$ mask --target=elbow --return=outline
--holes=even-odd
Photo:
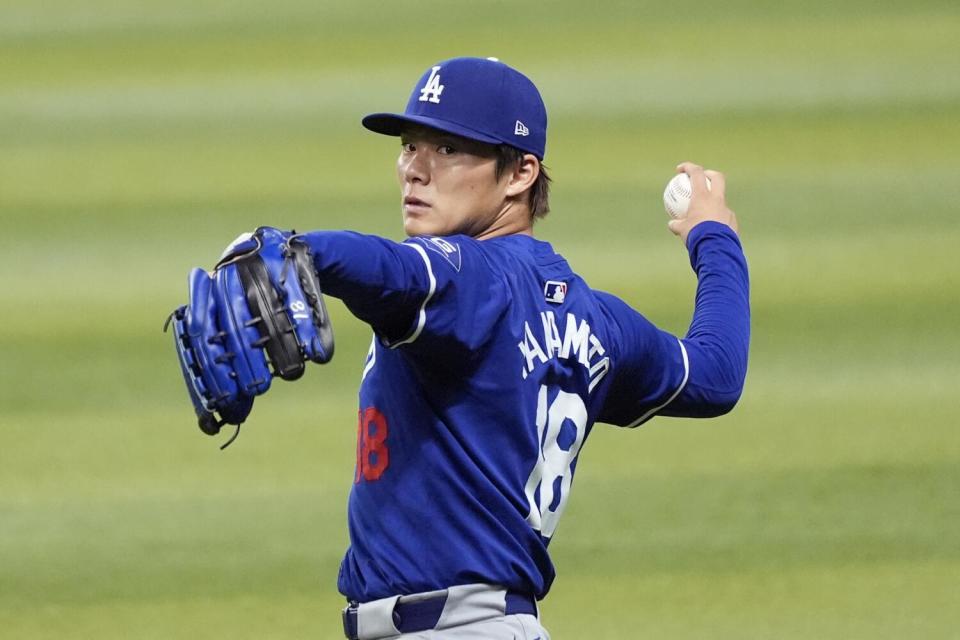
[[[743,393],[747,370],[747,348],[736,349],[724,344],[701,344],[697,348],[691,349],[690,379],[688,385],[688,389],[701,417],[716,417],[730,413],[738,403]]]
[[[730,413],[738,403],[742,395],[743,386],[741,385],[734,389],[723,393],[717,394],[717,397],[713,398],[711,404],[708,409],[709,414],[704,417],[718,417]]]
[[[688,405],[692,410],[689,415],[699,418],[709,418],[718,417],[731,412],[740,400],[743,390],[743,380],[733,381],[723,385],[697,386],[688,387],[684,395],[686,396],[684,404]]]
[[[726,378],[725,383],[715,390],[712,401],[715,416],[720,416],[731,412],[738,403],[743,393],[745,384],[746,372],[745,361],[742,366],[731,366],[728,370],[731,374]]]

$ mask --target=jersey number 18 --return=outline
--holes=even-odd
[[[548,407],[548,387],[542,384],[539,391],[536,421],[540,451],[537,461],[526,483],[525,491],[530,507],[527,522],[547,539],[553,535],[569,495],[573,473],[572,465],[579,452],[584,440],[588,415],[586,405],[580,396],[560,390]]]

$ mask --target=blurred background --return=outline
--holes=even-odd
[[[347,228],[401,238],[399,197],[393,173],[398,141],[363,131],[358,121],[366,112],[402,109],[416,79],[432,63],[456,55],[496,56],[528,74],[542,90],[551,118],[546,162],[555,180],[551,215],[536,227],[592,285],[621,295],[663,328],[682,334],[690,319],[695,283],[684,249],[668,232],[660,195],[677,162],[688,159],[725,171],[752,272],[753,340],[746,394],[733,414],[709,422],[658,418],[633,432],[598,424],[581,456],[574,494],[551,548],[559,576],[541,611],[553,638],[797,638],[958,637],[957,577],[960,573],[960,302],[960,210],[960,6],[951,1],[651,3],[175,0],[0,2],[0,636],[12,638],[339,638],[337,569],[347,543],[345,505],[353,474],[357,387],[370,332],[332,300],[338,357],[262,397],[236,443],[224,452],[197,429],[163,320],[186,299],[190,267],[211,266],[230,239],[262,223],[294,229]]]

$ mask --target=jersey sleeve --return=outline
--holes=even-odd
[[[404,242],[404,246],[420,255],[430,283],[429,291],[421,300],[416,316],[404,335],[387,344],[393,348],[408,346],[412,350],[431,349],[437,346],[455,346],[468,351],[478,351],[491,336],[492,328],[509,307],[511,297],[510,290],[497,275],[500,271],[491,264],[479,241],[466,236],[459,235],[444,237],[413,237]]]
[[[394,348],[439,340],[457,343],[474,349],[488,332],[483,328],[493,323],[506,308],[508,295],[505,287],[498,286],[491,270],[485,267],[485,257],[476,240],[463,236],[411,238],[401,243],[378,237],[346,231],[315,231],[301,235],[314,255],[314,264],[325,293],[341,299],[355,316],[371,325],[384,345]]]
[[[385,238],[348,231],[313,231],[299,235],[311,250],[315,268],[325,294],[341,299],[351,313],[368,324],[385,340],[395,339],[403,335],[413,322],[422,303],[429,295],[433,286],[421,255],[410,247]]]
[[[621,426],[637,427],[656,415],[687,417],[713,417],[730,411],[741,396],[746,373],[750,329],[749,280],[746,260],[736,234],[727,226],[712,221],[696,225],[688,237],[688,249],[692,266],[698,278],[694,315],[686,335],[681,339],[659,329],[619,299],[607,294],[597,293],[620,349],[607,399],[599,417],[601,421]]]

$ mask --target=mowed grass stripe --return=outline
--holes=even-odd
[[[890,634],[949,638],[959,621],[954,613],[950,593],[958,565],[932,562],[860,567],[795,569],[706,574],[649,573],[620,578],[561,575],[549,600],[542,604],[542,614],[554,637],[585,638],[617,638],[639,630],[664,638],[801,638],[882,637]],[[16,610],[0,609],[0,624],[14,636],[43,640],[67,637],[125,637],[135,628],[137,637],[152,640],[187,635],[198,638],[221,638],[228,629],[232,638],[295,637],[336,638],[341,632],[338,617],[342,599],[330,596],[321,582],[312,590],[302,589],[295,593],[273,592],[239,596],[210,593],[179,598],[84,605],[51,605],[30,609],[29,617]],[[584,593],[593,594],[585,607]],[[889,594],[897,594],[896,602],[889,601]]]
[[[309,585],[301,584],[297,590],[274,590],[263,587],[260,593],[238,595],[220,592],[213,588],[203,594],[191,593],[182,597],[152,598],[148,600],[78,604],[49,604],[40,608],[0,609],[0,624],[10,635],[38,640],[58,640],[64,638],[129,637],[132,633],[140,640],[167,640],[171,637],[187,637],[200,639],[220,640],[227,632],[233,639],[292,638],[336,638],[343,633],[339,618],[344,599],[332,593],[322,578]]]
[[[628,634],[645,633],[653,637],[686,638],[731,638],[764,640],[770,638],[868,638],[907,636],[951,638],[960,619],[951,604],[951,586],[960,564],[941,562],[910,563],[893,562],[866,566],[791,568],[711,574],[643,573],[617,579],[604,576],[561,577],[541,611],[555,638],[559,632],[570,638],[618,638]],[[581,593],[596,594],[585,608]]]
[[[891,296],[914,302],[951,302],[949,292],[960,276],[949,251],[960,235],[960,229],[946,228],[934,236],[907,221],[875,227],[871,232],[825,238],[817,235],[795,236],[763,226],[779,222],[759,219],[742,222],[747,259],[755,267],[753,301],[762,308],[794,301],[840,306],[861,302],[897,307]],[[211,216],[211,231],[179,246],[171,228],[153,236],[156,250],[144,253],[135,236],[97,236],[92,228],[86,231],[95,237],[68,234],[44,248],[13,247],[2,263],[13,267],[29,256],[41,259],[31,281],[6,289],[0,301],[13,306],[31,286],[43,285],[62,292],[59,302],[96,302],[130,315],[134,323],[106,318],[99,324],[65,327],[68,333],[113,331],[123,325],[123,333],[148,331],[142,324],[167,297],[185,295],[186,272],[191,265],[210,268],[223,247],[232,239],[214,229],[235,227],[237,233],[246,228],[229,217]],[[597,227],[579,242],[567,237],[564,228],[543,235],[597,288],[611,288],[627,296],[648,294],[652,308],[687,307],[685,291],[694,292],[696,282],[686,253],[665,228],[666,213],[649,212],[639,221],[640,212],[622,211],[610,216],[611,227],[622,225],[625,236],[609,238]],[[47,328],[63,320],[52,314],[30,319],[12,317],[0,332],[0,336]],[[73,264],[75,274],[101,286],[81,291],[65,286],[63,276]],[[919,262],[938,278],[926,278],[908,269]],[[134,299],[145,281],[150,283],[150,298]],[[116,269],[116,263],[138,264],[138,273]],[[672,299],[650,294],[681,289]],[[38,308],[55,307],[58,301],[38,300]],[[169,276],[172,264],[180,265],[181,275]],[[393,216],[384,216],[381,226],[393,226]],[[574,210],[568,215],[589,218],[597,217]],[[830,287],[823,286],[821,277],[830,279]],[[604,249],[605,255],[595,256],[596,249]]]
[[[932,534],[910,528],[921,521],[914,509],[895,519],[887,511],[891,487],[909,502],[909,488],[929,489],[917,475],[891,473],[876,491],[877,470],[862,477],[853,474],[818,476],[806,472],[793,480],[815,491],[783,499],[784,485],[760,475],[733,484],[714,477],[684,478],[644,483],[649,492],[627,487],[596,503],[604,511],[579,538],[590,541],[586,547],[563,544],[577,535],[569,525],[559,534],[553,552],[562,569],[552,598],[544,605],[544,615],[554,632],[572,634],[589,622],[613,634],[634,624],[675,627],[679,637],[696,637],[702,624],[732,624],[728,618],[751,621],[747,631],[761,637],[763,627],[780,622],[783,638],[799,632],[790,627],[811,619],[795,617],[821,598],[829,598],[838,610],[817,619],[828,634],[848,625],[861,634],[862,617],[889,597],[892,575],[911,594],[883,607],[886,623],[903,622],[899,616],[914,611],[908,622],[936,630],[950,622],[950,608],[941,609],[958,557],[936,535],[938,523],[921,514],[934,528]],[[339,557],[313,548],[304,531],[318,531],[315,524],[290,537],[288,524],[297,522],[293,509],[309,524],[317,513],[289,502],[289,491],[276,503],[222,500],[219,508],[146,504],[122,510],[124,517],[137,516],[138,527],[121,526],[128,540],[119,546],[89,548],[94,536],[82,536],[86,564],[75,565],[71,556],[47,558],[42,572],[31,571],[16,587],[22,598],[7,599],[1,612],[30,614],[13,618],[15,625],[55,624],[58,618],[144,607],[149,613],[176,604],[184,616],[196,615],[189,602],[207,600],[205,615],[212,616],[238,598],[262,603],[257,612],[237,612],[238,618],[255,614],[259,626],[293,592],[313,594],[316,575],[331,575]],[[338,600],[321,586],[313,609],[290,614],[334,630],[334,623],[323,618]],[[888,498],[876,513],[846,492],[860,481],[874,484],[873,495]],[[582,588],[597,581],[588,611],[570,607],[583,600]],[[97,509],[83,511],[88,526],[111,524]],[[694,605],[700,612],[692,618],[677,619],[676,610]],[[157,624],[173,632],[186,622],[179,618]],[[247,509],[257,509],[260,526],[242,519]],[[627,596],[634,607],[606,609]],[[37,608],[28,597],[42,594],[47,605]],[[623,531],[630,531],[628,553],[623,552]],[[656,585],[659,596],[638,598]],[[805,597],[806,608],[788,604]],[[696,597],[708,587],[711,598]],[[807,593],[817,585],[827,593]],[[771,495],[756,491],[766,485]],[[756,594],[742,601],[743,592]]]
[[[642,113],[598,127],[581,118],[561,119],[553,125],[558,141],[550,147],[548,162],[556,177],[555,195],[560,212],[569,193],[592,193],[594,199],[608,191],[647,189],[652,194],[651,211],[659,210],[657,193],[679,159],[695,158],[708,165],[721,167],[731,175],[730,194],[733,204],[741,193],[750,198],[775,180],[777,202],[764,203],[772,216],[788,212],[835,210],[832,200],[817,197],[841,198],[835,205],[845,210],[842,219],[890,208],[890,197],[903,199],[898,204],[955,223],[955,217],[944,215],[945,203],[958,192],[956,181],[950,179],[950,147],[938,142],[960,134],[957,106],[916,105],[910,116],[890,105],[860,112],[829,108],[822,111],[730,114],[719,121],[706,122],[684,115],[646,120]],[[58,139],[45,134],[12,148],[0,161],[0,183],[4,188],[3,208],[13,220],[46,210],[95,208],[100,216],[123,205],[133,210],[166,204],[178,208],[190,203],[217,209],[220,199],[243,212],[245,200],[260,208],[275,199],[279,208],[312,201],[319,215],[327,211],[342,218],[351,198],[361,207],[375,194],[393,195],[395,142],[362,130],[358,113],[325,124],[338,130],[318,129],[322,114],[307,128],[291,126],[280,133],[274,130],[280,117],[208,131],[193,138],[194,129],[156,127],[150,134]],[[881,193],[888,200],[886,207],[873,202]],[[362,223],[367,217],[362,209],[355,219]]]
[[[750,66],[757,58],[740,52],[760,51],[789,63],[798,60],[818,60],[853,69],[877,69],[877,61],[884,56],[893,62],[940,58],[951,44],[960,18],[950,7],[911,5],[911,12],[881,11],[823,3],[819,12],[811,7],[786,19],[782,9],[767,13],[755,3],[743,3],[711,17],[709,28],[690,28],[671,8],[652,5],[610,5],[601,13],[570,2],[553,5],[553,12],[501,3],[502,12],[488,5],[458,4],[456,13],[440,2],[431,20],[437,25],[456,23],[461,29],[434,28],[430,38],[410,38],[407,34],[423,28],[424,4],[417,4],[418,11],[405,11],[404,3],[341,16],[322,10],[310,18],[298,7],[267,12],[222,11],[219,24],[203,10],[170,12],[173,24],[151,23],[149,9],[141,22],[103,15],[106,29],[62,29],[44,37],[0,33],[0,43],[28,63],[0,65],[0,75],[35,85],[33,68],[44,68],[47,81],[81,84],[119,77],[133,80],[158,73],[187,75],[220,71],[311,69],[338,68],[345,59],[357,70],[382,68],[398,51],[423,65],[438,58],[438,53],[484,55],[490,52],[524,66],[531,74],[555,66],[575,71],[581,65],[603,69],[604,56],[609,56],[608,69],[625,68],[634,71],[670,64],[666,51],[683,50],[710,68],[715,61]],[[503,38],[503,12],[509,12],[524,29],[525,38]],[[527,43],[539,41],[564,42],[564,47],[553,47],[549,58],[532,55]],[[463,38],[463,22],[470,21],[470,38]],[[17,25],[17,17],[8,15],[2,24]],[[109,56],[111,50],[129,53],[121,58]],[[38,35],[44,30],[43,22],[36,22]],[[844,15],[850,8],[856,17]]]
[[[758,472],[639,474],[631,486],[616,476],[594,473],[577,479],[570,515],[576,514],[553,541],[555,559],[569,570],[582,574],[619,576],[671,572],[698,574],[774,568],[865,565],[897,562],[960,561],[959,526],[948,499],[959,477],[954,464],[876,465]],[[183,577],[204,574],[231,593],[256,593],[256,583],[236,580],[238,573],[269,574],[280,584],[287,569],[292,583],[299,583],[318,561],[336,566],[347,538],[339,522],[321,515],[344,509],[335,490],[298,491],[285,486],[269,491],[236,484],[231,492],[199,497],[186,492],[161,499],[148,495],[112,500],[102,498],[20,508],[5,506],[2,542],[6,602],[29,601],[44,591],[63,591],[60,602],[137,599],[200,592],[205,588]],[[97,571],[114,577],[96,584],[88,579]],[[629,552],[623,553],[625,531],[631,532]]]
[[[339,379],[354,380],[355,372],[313,372],[295,388],[279,386],[259,402],[236,447],[222,455],[216,448],[232,430],[214,439],[200,434],[174,369],[154,397],[142,391],[139,404],[132,395],[106,409],[102,403],[47,403],[40,409],[9,410],[4,439],[19,452],[0,472],[5,499],[13,504],[35,500],[57,500],[59,495],[152,495],[203,487],[204,494],[218,494],[246,476],[260,477],[271,486],[335,482],[341,492],[349,488],[338,481],[351,477],[355,448],[356,413],[351,388]],[[594,469],[629,484],[631,475],[639,472],[669,475],[673,472],[800,469],[850,465],[911,465],[919,461],[945,463],[960,456],[960,445],[953,435],[956,411],[942,401],[951,393],[950,366],[911,368],[911,384],[898,386],[893,367],[880,376],[857,371],[807,370],[800,373],[759,365],[751,370],[747,395],[734,414],[709,422],[659,418],[637,432],[598,425],[584,457],[587,471]],[[46,461],[40,469],[34,461],[40,457]]]
[[[826,105],[842,105],[847,108],[870,107],[906,97],[911,102],[945,102],[960,99],[960,81],[954,75],[944,76],[941,69],[907,61],[878,62],[876,67],[866,71],[860,63],[833,66],[830,75],[804,61],[796,61],[785,69],[781,61],[755,60],[743,63],[743,72],[749,83],[719,76],[719,70],[730,66],[731,61],[722,59],[696,67],[664,57],[634,72],[613,64],[595,66],[544,73],[543,91],[554,117],[581,112],[605,116],[685,112],[692,115],[747,109],[813,109]],[[131,84],[34,89],[6,89],[0,93],[0,111],[9,119],[51,123],[67,122],[94,125],[103,120],[176,124],[181,121],[216,121],[224,118],[243,119],[266,115],[301,118],[318,113],[335,116],[400,107],[409,82],[399,87],[397,79],[411,75],[401,67],[364,72],[364,84],[356,84],[356,72],[240,73]],[[709,103],[695,100],[705,92],[712,97]]]

